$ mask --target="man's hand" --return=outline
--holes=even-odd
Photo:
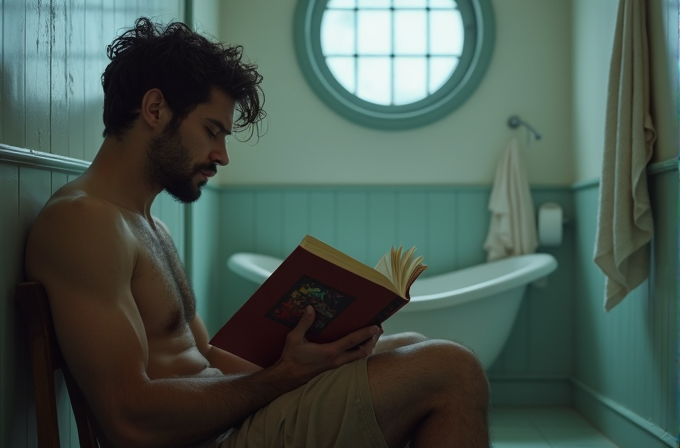
[[[296,327],[288,334],[285,346],[281,357],[273,368],[280,368],[291,379],[298,380],[301,386],[320,373],[343,365],[371,355],[382,332],[381,328],[377,326],[368,327],[356,331],[334,342],[326,344],[317,344],[307,341],[305,334],[314,322],[315,312],[313,306],[307,306],[306,310]]]

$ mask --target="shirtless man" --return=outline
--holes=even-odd
[[[82,176],[60,189],[48,202],[30,232],[26,250],[27,278],[41,282],[48,292],[58,339],[71,371],[87,398],[102,446],[131,447],[208,446],[233,447],[402,447],[410,442],[412,447],[488,447],[488,383],[479,362],[469,350],[447,341],[413,341],[379,340],[380,328],[364,328],[331,344],[311,344],[303,337],[315,318],[311,307],[289,335],[279,362],[266,370],[210,345],[206,329],[196,312],[195,299],[166,227],[149,213],[155,196],[165,189],[184,203],[194,201],[217,167],[229,163],[225,139],[234,130],[252,129],[262,117],[259,85],[261,78],[254,66],[241,62],[240,48],[212,44],[179,23],[163,27],[141,18],[134,28],[118,38],[108,50],[111,61],[103,76],[105,140],[93,162]]]

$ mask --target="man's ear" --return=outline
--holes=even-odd
[[[172,114],[161,90],[157,88],[153,88],[146,92],[142,99],[140,115],[142,119],[150,128],[154,129],[158,128],[163,129],[167,123],[171,120]]]

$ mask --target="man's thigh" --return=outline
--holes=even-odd
[[[248,418],[220,447],[227,448],[262,447],[291,448],[303,447],[330,448],[388,448],[375,419],[367,375],[366,358],[334,370],[321,374],[305,385],[280,397]]]

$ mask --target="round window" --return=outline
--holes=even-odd
[[[493,13],[488,0],[300,0],[295,18],[295,39],[297,55],[303,72],[315,92],[335,111],[354,122],[371,127],[390,129],[406,129],[430,123],[453,111],[467,99],[479,83],[489,63],[493,45]]]

